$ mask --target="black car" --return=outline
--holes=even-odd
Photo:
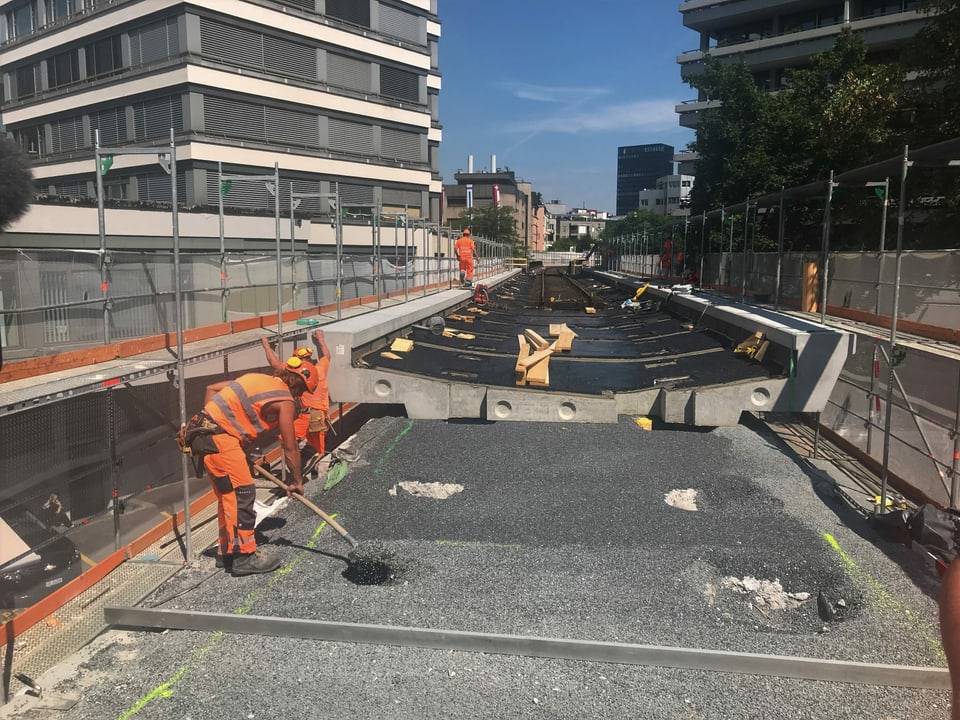
[[[81,574],[82,566],[80,554],[72,541],[67,537],[46,526],[23,506],[15,506],[0,512],[0,609],[14,609],[28,607]]]

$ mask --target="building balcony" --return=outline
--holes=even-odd
[[[684,52],[676,58],[684,77],[694,74],[701,68],[706,55],[716,58],[742,58],[751,69],[755,70],[802,65],[813,55],[831,48],[844,25],[833,24],[811,29],[762,37],[750,37],[740,42],[711,47],[707,51],[695,50]],[[872,51],[895,47],[914,36],[921,27],[927,23],[926,15],[916,11],[911,11],[882,16],[858,19],[850,22],[849,27],[860,36]]]

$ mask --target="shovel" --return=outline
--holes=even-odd
[[[354,539],[342,526],[315,504],[300,493],[290,493],[288,486],[267,470],[261,464],[253,464],[255,470],[309,508],[325,521],[355,550],[359,547],[359,542]]]

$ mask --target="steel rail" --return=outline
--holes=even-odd
[[[103,616],[108,624],[119,627],[190,630],[395,646],[622,664],[652,666],[856,684],[933,689],[951,689],[950,678],[947,668],[876,664],[849,661],[585,640],[563,639],[409,627],[348,623],[290,618],[128,607],[105,607]]]

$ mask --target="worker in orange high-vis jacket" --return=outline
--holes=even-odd
[[[235,576],[269,572],[280,568],[281,560],[258,552],[255,537],[255,486],[244,447],[266,431],[279,427],[285,461],[290,470],[289,492],[303,493],[299,451],[294,430],[296,399],[306,392],[316,392],[319,374],[312,363],[294,358],[272,376],[258,373],[245,374],[233,380],[207,386],[203,410],[190,421],[212,429],[210,452],[204,454],[204,463],[218,501],[219,544],[217,565],[227,568]]]
[[[461,286],[472,282],[474,270],[474,260],[477,254],[475,243],[471,236],[471,231],[468,229],[463,229],[461,236],[454,242],[454,251],[459,260],[460,278]]]
[[[298,439],[306,441],[307,445],[302,453],[304,466],[308,467],[312,461],[325,454],[325,438],[329,413],[329,391],[327,381],[327,376],[332,355],[325,343],[324,334],[320,328],[313,333],[313,341],[319,353],[315,362],[318,378],[317,390],[310,392],[306,392],[300,398],[299,405],[300,411],[295,420],[294,427]],[[271,347],[267,338],[263,337],[262,342],[267,361],[274,370],[280,370],[284,365]],[[313,361],[313,350],[307,346],[295,350],[294,356],[302,359]]]

